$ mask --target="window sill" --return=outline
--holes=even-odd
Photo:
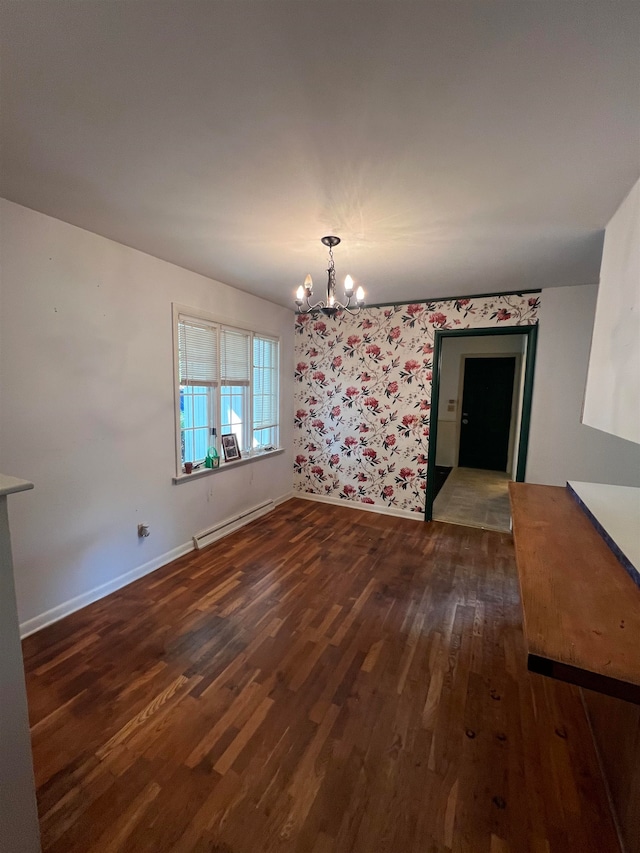
[[[222,472],[222,471],[251,463],[265,458],[269,458],[284,453],[284,448],[278,448],[274,450],[227,462],[221,461],[219,467],[215,468],[199,468],[190,474],[183,473],[177,476],[172,477],[172,484],[177,485],[189,481],[198,479]]]

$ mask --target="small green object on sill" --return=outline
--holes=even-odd
[[[216,447],[214,445],[208,449],[207,456],[205,457],[204,464],[205,468],[218,468],[220,460]]]

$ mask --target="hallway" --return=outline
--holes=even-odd
[[[433,519],[439,521],[505,532],[511,531],[511,521],[508,491],[509,475],[504,472],[470,468],[454,467],[436,498],[433,507]]]

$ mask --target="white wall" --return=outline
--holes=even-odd
[[[583,419],[584,423],[622,438],[640,443],[640,179],[611,219],[606,228],[593,336],[588,371]]]
[[[191,534],[264,500],[289,495],[292,487],[292,436],[293,312],[62,222],[8,202],[0,201],[3,261],[0,309],[0,470],[34,481],[35,489],[27,498],[16,494],[10,508],[17,595],[21,622],[31,629],[61,612],[54,609],[148,563],[159,564],[190,545]],[[282,336],[283,394],[281,443],[287,452],[175,486],[175,454],[171,302],[207,310],[226,320]],[[152,534],[145,541],[137,538],[137,523],[149,522]]]
[[[581,415],[597,295],[597,285],[545,289],[542,294],[539,321],[539,332],[533,398],[530,438],[526,477],[527,482],[563,485],[569,480],[640,486],[640,446],[581,424]]]

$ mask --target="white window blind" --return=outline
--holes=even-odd
[[[253,373],[254,377],[253,414],[253,430],[259,430],[278,425],[278,341],[268,338],[263,338],[255,334],[253,344]]]
[[[221,328],[221,384],[228,386],[250,386],[250,334],[236,329]]]
[[[181,316],[178,322],[179,368],[179,380],[181,385],[186,386],[215,387],[218,383],[217,328],[202,321],[197,321]]]

